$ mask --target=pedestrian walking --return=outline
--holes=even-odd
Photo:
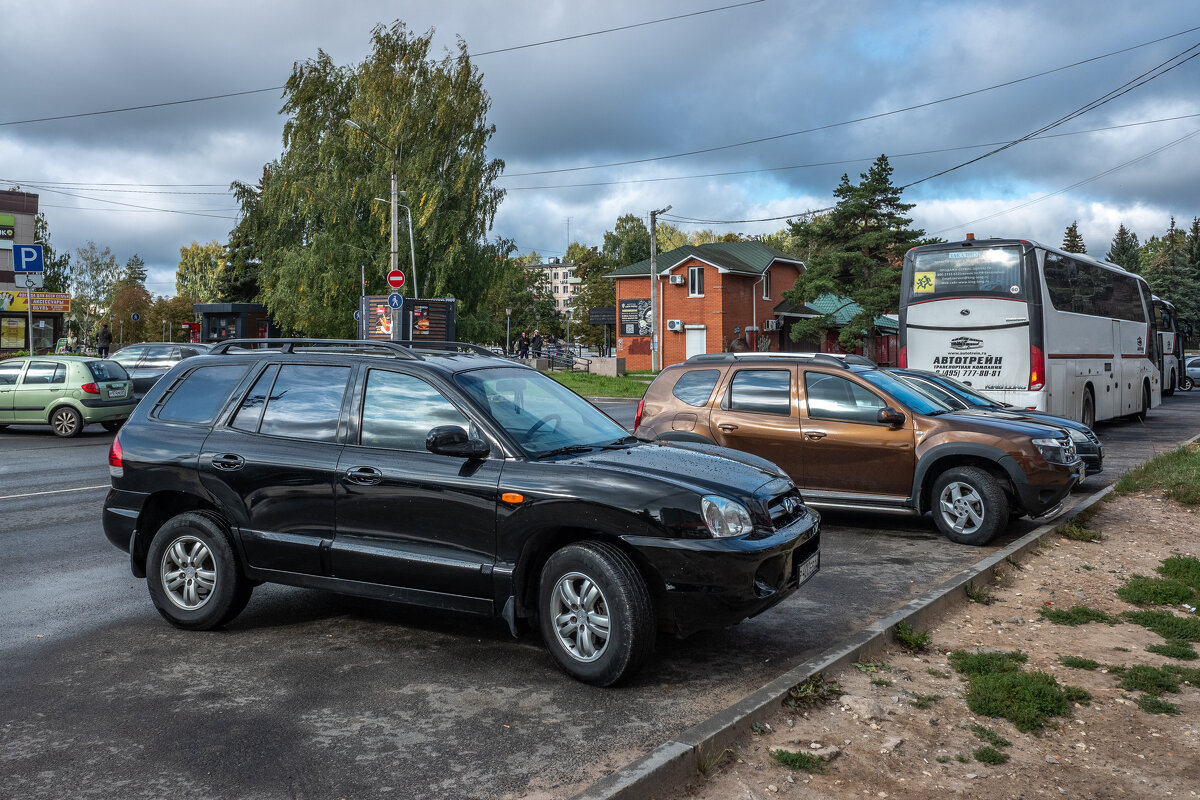
[[[108,325],[105,322],[97,336],[97,343],[98,357],[103,358],[108,357],[112,339],[112,335]]]

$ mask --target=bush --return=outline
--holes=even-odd
[[[781,749],[776,750],[768,750],[770,757],[782,766],[811,773],[823,773],[825,769],[825,764],[820,758],[809,753],[789,751]]]

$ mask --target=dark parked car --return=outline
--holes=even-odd
[[[1098,437],[1091,428],[1075,420],[1035,410],[1019,409],[1009,404],[996,401],[953,378],[931,371],[907,369],[888,369],[891,373],[934,393],[935,397],[956,409],[995,415],[1011,419],[1025,419],[1047,423],[1066,430],[1074,442],[1077,454],[1085,462],[1087,475],[1098,474],[1103,470],[1103,447]]]
[[[173,343],[152,342],[135,344],[124,347],[110,358],[123,366],[133,380],[135,399],[140,400],[159,379],[181,360],[203,354],[209,349],[210,345],[197,343]]]
[[[958,412],[862,358],[817,354],[746,353],[703,354],[663,370],[650,385],[639,408],[634,433],[647,440],[714,443],[753,453],[780,465],[802,489],[807,504],[854,509],[932,514],[937,527],[953,542],[978,545],[988,542],[1009,523],[1010,516],[1054,514],[1085,470],[1070,437],[1061,429],[1032,421]]]
[[[516,635],[521,621],[536,618],[549,651],[567,672],[585,682],[606,686],[634,673],[652,652],[657,632],[685,635],[700,629],[726,626],[776,605],[819,568],[819,516],[805,507],[793,482],[774,465],[757,457],[710,446],[641,443],[589,402],[537,371],[467,345],[417,351],[393,343],[245,340],[218,344],[209,354],[180,362],[146,396],[110,447],[111,489],[105,501],[103,523],[109,541],[130,553],[134,575],[146,578],[152,602],[166,619],[180,628],[207,630],[230,621],[245,607],[254,584],[269,581],[501,617]]]

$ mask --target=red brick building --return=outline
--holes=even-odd
[[[628,370],[647,370],[651,368],[651,333],[657,318],[661,367],[681,362],[696,354],[742,349],[782,350],[784,331],[773,310],[782,302],[782,292],[791,288],[805,265],[800,260],[758,242],[746,241],[682,247],[657,255],[657,292],[660,315],[650,309],[650,260],[617,269],[609,275],[615,280],[617,312],[617,356],[624,358]]]

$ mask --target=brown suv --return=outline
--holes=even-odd
[[[802,490],[808,505],[875,510],[932,511],[938,528],[955,543],[985,544],[1016,515],[1043,516],[1054,511],[1085,472],[1069,434],[1057,427],[1028,421],[988,418],[956,413],[935,399],[860,358],[851,356],[740,353],[699,355],[663,370],[650,386],[640,406],[634,432],[639,438],[713,443],[759,455],[781,466]]]

